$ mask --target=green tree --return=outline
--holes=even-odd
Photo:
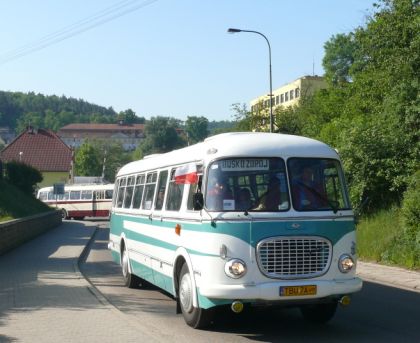
[[[28,126],[31,126],[35,128],[43,128],[44,126],[44,119],[42,114],[37,112],[29,112],[27,113],[26,113],[21,117],[17,120],[17,132],[21,132],[25,131]]]
[[[76,151],[75,162],[75,172],[77,176],[100,176],[102,173],[103,155],[100,150],[91,143],[89,141],[85,141]]]
[[[193,144],[204,140],[208,135],[208,124],[209,122],[207,118],[203,117],[192,116],[188,116],[185,124],[185,128],[187,135],[189,144]]]
[[[56,131],[60,128],[60,124],[61,124],[57,115],[55,112],[49,109],[45,111],[44,122],[43,128],[52,129],[50,130]]]
[[[146,137],[140,146],[143,156],[148,154],[168,152],[172,150],[186,145],[185,141],[178,132],[180,126],[180,121],[173,118],[157,116],[159,117],[152,117],[151,120],[146,123],[145,130]]]
[[[354,55],[357,49],[357,44],[355,40],[354,33],[346,34],[339,34],[335,35],[328,41],[324,45],[325,54],[322,62],[325,72],[325,77],[327,81],[334,85],[345,83],[351,81],[350,70],[354,62]]]
[[[263,116],[249,111],[246,104],[235,103],[231,105],[231,108],[234,126],[230,128],[229,127],[223,130],[223,132],[229,132],[233,131],[240,132],[256,131],[260,128],[263,122]]]
[[[103,169],[105,181],[114,182],[117,171],[123,166],[132,160],[131,154],[124,151],[122,144],[114,142],[110,144],[106,142],[98,142],[98,151],[101,151],[103,157],[104,155],[103,164]]]
[[[31,166],[21,162],[12,161],[5,164],[6,173],[5,180],[9,183],[15,186],[25,193],[29,195],[35,196],[35,186],[43,180],[43,177],[40,171]]]

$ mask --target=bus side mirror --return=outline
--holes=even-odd
[[[203,209],[204,205],[204,201],[203,194],[204,193],[198,192],[193,195],[193,209],[197,211]]]

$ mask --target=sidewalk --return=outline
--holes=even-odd
[[[420,293],[420,272],[412,271],[397,267],[386,266],[368,262],[363,262],[359,260],[357,266],[357,273],[363,280],[377,283],[385,285],[404,289]]]
[[[95,223],[69,221],[0,257],[0,343],[14,342],[47,343],[87,342],[92,343],[120,342],[156,342],[156,332],[147,332],[144,328],[136,326],[125,318],[122,313],[96,295],[94,289],[80,273],[77,266],[79,258],[96,229]]]

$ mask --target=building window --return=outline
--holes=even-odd
[[[279,103],[279,96],[278,94],[275,98],[275,104],[278,105]]]
[[[284,94],[281,94],[280,99],[280,103],[284,103]]]
[[[289,99],[289,92],[287,92],[283,95],[285,95],[285,101],[286,103]]]
[[[295,90],[295,96],[297,99],[300,95],[300,90],[301,89],[297,88]]]
[[[290,100],[293,100],[294,98],[294,90],[290,90]]]

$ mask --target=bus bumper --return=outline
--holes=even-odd
[[[324,298],[336,295],[350,294],[359,291],[362,287],[362,280],[356,277],[349,279],[320,280],[286,281],[255,283],[236,285],[204,285],[198,288],[200,295],[211,299],[230,299],[253,300],[263,300],[272,301],[291,300]],[[310,295],[288,296],[281,295],[283,287],[315,286],[316,286],[316,294]]]

